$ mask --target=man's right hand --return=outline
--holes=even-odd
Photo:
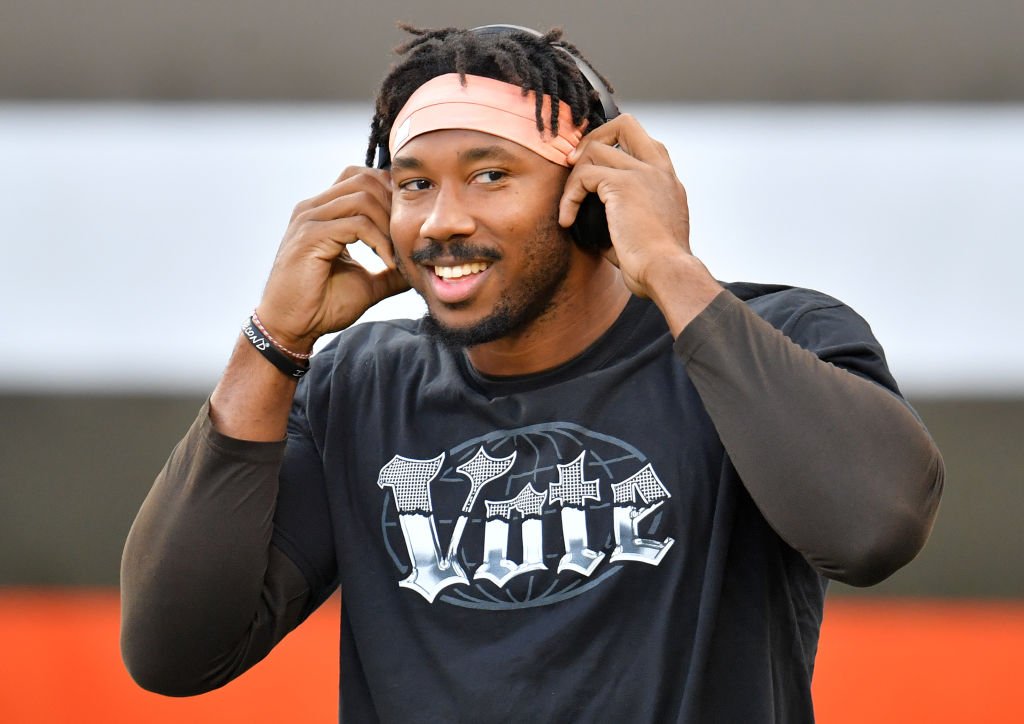
[[[384,170],[349,166],[326,192],[297,204],[279,249],[258,310],[262,323],[282,345],[295,352],[308,353],[319,336],[348,327],[377,302],[410,288],[396,268],[389,230],[391,202],[390,174]],[[380,272],[370,272],[350,256],[347,245],[362,240],[388,267]]]
[[[280,345],[295,353],[308,353],[319,336],[351,326],[370,306],[409,287],[395,267],[394,253],[388,231],[391,202],[391,181],[387,171],[351,166],[323,193],[299,204],[295,209],[257,310],[262,323]],[[232,356],[210,400],[210,418],[218,431],[233,438],[254,441],[276,441],[284,438],[296,380],[283,374],[259,354],[243,335],[239,335]],[[372,273],[351,258],[347,246],[361,239],[388,265],[383,271]]]

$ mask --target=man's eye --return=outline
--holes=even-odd
[[[413,179],[403,182],[399,185],[400,189],[405,190],[417,191],[426,190],[430,188],[430,182],[425,179]]]
[[[476,179],[479,183],[494,183],[503,180],[507,175],[505,171],[492,170],[488,170],[477,174]]]

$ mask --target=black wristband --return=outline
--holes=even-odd
[[[251,317],[242,325],[242,333],[258,352],[288,377],[296,380],[304,376],[308,371],[308,365],[302,366],[276,349],[273,345],[256,327]]]

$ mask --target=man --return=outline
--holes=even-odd
[[[841,302],[807,289],[717,282],[689,249],[687,198],[664,148],[628,115],[612,119],[559,33],[419,31],[381,87],[366,161],[379,154],[388,168],[350,168],[325,192],[297,206],[261,300],[210,400],[159,476],[130,534],[123,561],[123,653],[133,675],[144,687],[179,696],[216,688],[254,664],[340,585],[342,589],[341,714],[346,721],[748,722],[813,720],[810,685],[827,578],[868,586],[888,576],[918,553],[930,529],[942,483],[942,459],[893,381],[867,324]],[[427,301],[423,319],[351,326],[367,308],[410,285]],[[601,229],[573,227],[589,193],[605,203],[610,248],[594,242]],[[388,267],[372,274],[350,259],[346,247],[359,239],[371,246]],[[320,335],[346,330],[309,363],[305,361]]]

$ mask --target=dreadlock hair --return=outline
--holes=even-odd
[[[590,87],[572,60],[561,48],[578,57],[583,57],[575,47],[562,39],[562,29],[554,28],[540,36],[518,31],[483,35],[457,28],[422,29],[401,23],[400,28],[412,34],[413,38],[395,49],[395,53],[404,57],[393,65],[378,91],[365,162],[368,167],[373,165],[378,146],[387,147],[391,128],[397,115],[415,90],[434,77],[449,73],[458,73],[464,82],[466,74],[486,77],[519,86],[525,95],[531,91],[536,93],[536,119],[538,132],[549,126],[553,134],[558,132],[557,102],[563,101],[571,108],[573,123],[579,126],[586,118],[589,131],[605,122],[598,92]],[[548,123],[542,116],[544,94],[553,98]]]

